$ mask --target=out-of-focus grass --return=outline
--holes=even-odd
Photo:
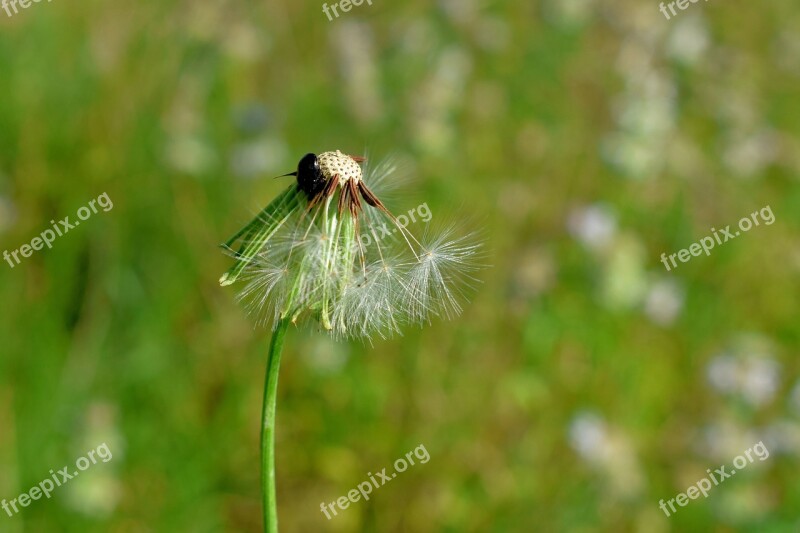
[[[793,474],[800,447],[798,368],[798,167],[800,12],[789,3],[699,3],[667,22],[653,5],[631,2],[373,2],[328,23],[318,3],[38,3],[9,19],[0,11],[0,240],[11,251],[106,191],[115,204],[14,268],[0,267],[0,498],[11,499],[105,440],[115,456],[12,518],[0,513],[2,531],[259,531],[258,423],[267,330],[258,329],[216,280],[229,262],[215,247],[285,185],[267,178],[290,170],[307,151],[396,152],[412,164],[416,179],[396,205],[400,212],[427,201],[436,222],[467,215],[485,232],[492,266],[463,317],[370,345],[334,343],[317,331],[291,331],[281,375],[277,445],[280,518],[284,531],[795,531],[798,486]],[[657,502],[672,497],[762,439],[771,455],[667,519]],[[318,510],[422,442],[432,456],[330,521]],[[658,260],[768,204],[777,218],[670,272]]]

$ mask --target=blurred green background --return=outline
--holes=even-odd
[[[466,217],[484,230],[491,265],[462,317],[371,344],[334,342],[315,329],[290,329],[282,365],[278,405],[278,493],[282,531],[456,532],[577,531],[798,531],[800,427],[800,286],[800,10],[794,2],[698,2],[667,21],[655,2],[419,0],[363,4],[329,22],[319,2],[55,2],[34,4],[10,18],[0,10],[0,247],[13,251],[106,191],[114,204],[13,268],[0,263],[0,497],[10,500],[105,441],[115,456],[11,517],[0,511],[0,531],[260,531],[259,429],[263,373],[270,328],[257,327],[217,279],[231,262],[216,247],[286,185],[270,177],[293,170],[302,153],[340,149],[348,153],[399,154],[416,177],[394,205],[399,213],[427,201],[435,220]],[[422,443],[431,456],[330,521],[318,509]],[[667,518],[658,506],[763,439],[771,454]],[[667,273],[659,259],[768,205],[776,219]]]

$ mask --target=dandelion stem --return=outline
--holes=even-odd
[[[277,508],[275,478],[275,421],[279,366],[284,337],[290,321],[289,317],[284,317],[277,321],[270,345],[265,376],[264,394],[262,412],[262,422],[261,445],[264,529],[265,533],[278,533]]]

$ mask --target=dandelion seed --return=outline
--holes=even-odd
[[[467,298],[467,292],[478,280],[473,277],[473,273],[482,267],[477,261],[480,257],[480,246],[476,234],[472,233],[461,236],[455,236],[456,226],[450,226],[439,233],[426,232],[423,238],[422,252],[418,262],[411,267],[409,278],[411,316],[413,321],[423,322],[432,314],[452,319],[462,311],[461,302]]]

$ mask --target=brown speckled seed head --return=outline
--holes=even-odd
[[[320,168],[323,175],[326,179],[330,179],[337,175],[339,176],[339,185],[343,187],[350,178],[357,184],[362,178],[362,170],[359,164],[349,156],[338,150],[334,152],[327,152],[321,153],[318,157]]]

